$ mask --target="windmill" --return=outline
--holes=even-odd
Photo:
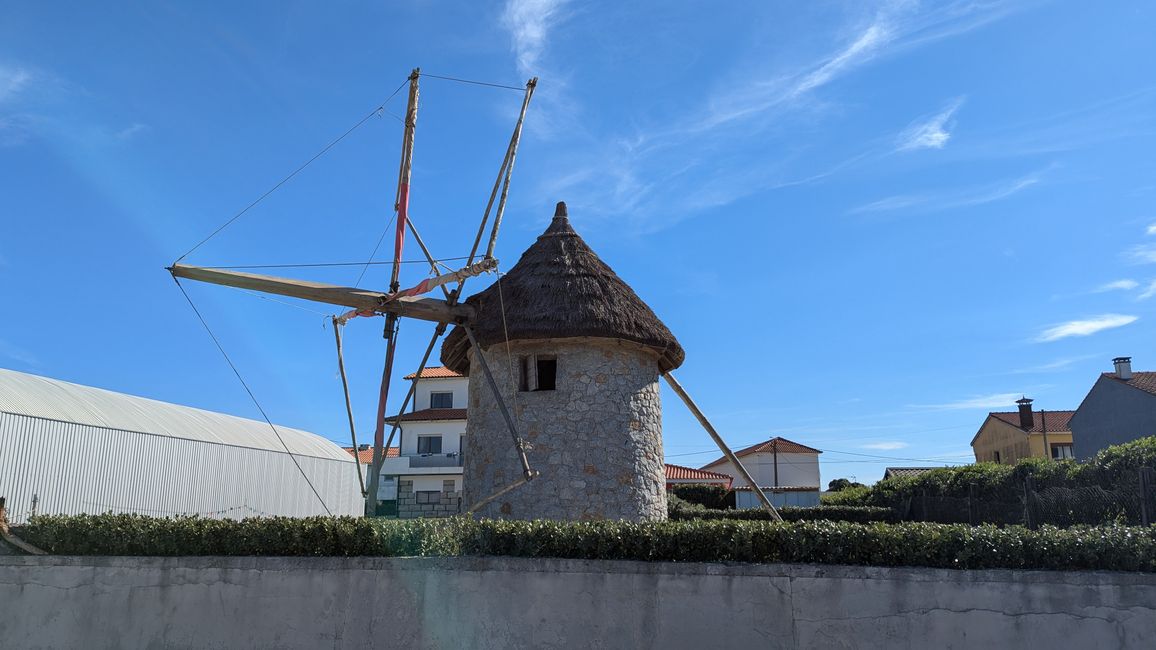
[[[466,486],[474,485],[474,495],[467,500],[470,512],[482,511],[492,515],[576,517],[574,507],[560,511],[533,507],[514,513],[509,501],[496,510],[494,501],[540,476],[529,460],[536,431],[519,432],[519,415],[527,405],[518,403],[520,391],[527,393],[520,400],[529,401],[547,372],[557,372],[562,361],[557,355],[530,354],[521,356],[516,378],[509,334],[505,338],[507,364],[492,364],[487,349],[495,347],[495,307],[489,307],[487,317],[479,321],[479,298],[495,287],[464,301],[460,300],[467,279],[498,269],[494,251],[503,217],[525,116],[537,84],[536,77],[525,84],[521,109],[469,254],[461,268],[444,272],[421,236],[408,211],[421,70],[411,72],[395,206],[394,258],[388,291],[378,291],[184,264],[179,259],[168,269],[175,280],[186,279],[312,301],[347,308],[333,322],[351,432],[356,448],[356,431],[342,356],[340,328],[355,317],[384,316],[387,346],[378,399],[371,470],[364,490],[367,516],[376,513],[380,467],[418,384],[412,381],[387,439],[385,430],[387,401],[394,363],[399,319],[408,318],[437,323],[416,374],[421,377],[435,346],[451,324],[456,327],[441,350],[443,361],[449,358],[472,374],[479,370],[485,383],[471,382],[471,404],[484,403],[494,422],[489,434],[504,428],[513,446],[503,453],[490,446],[486,458],[504,454],[512,471],[477,469],[488,473],[484,486],[466,474]],[[758,486],[672,373],[682,359],[682,349],[644,303],[607,268],[602,279],[626,296],[618,305],[622,311],[639,311],[646,327],[658,333],[648,338],[610,326],[570,332],[568,336],[642,346],[642,367],[656,353],[658,364],[642,373],[641,390],[652,392],[657,403],[657,374],[661,374],[751,486]],[[599,480],[612,481],[640,495],[640,508],[619,514],[626,518],[659,519],[665,516],[665,486],[652,475],[640,485],[630,473],[643,466],[650,476],[662,461],[660,412],[656,431],[634,455],[639,463]],[[429,265],[430,276],[410,288],[400,287],[400,260],[407,232],[419,246]],[[581,240],[569,225],[564,204],[560,203],[551,228],[541,236],[570,251]],[[593,253],[578,252],[591,268],[606,267]],[[752,490],[777,520],[778,513],[760,489]],[[567,284],[540,285],[545,292],[567,293]],[[598,374],[594,383],[616,376],[618,365]],[[586,472],[602,477],[603,470],[588,462]],[[622,426],[632,431],[647,429],[631,420]],[[566,355],[589,350],[563,346]],[[505,304],[500,304],[498,313],[505,327]],[[475,329],[479,323],[487,328],[481,339]],[[559,477],[546,477],[556,491]],[[583,495],[569,495],[569,502],[580,502]],[[511,410],[502,386],[510,388]],[[424,295],[440,289],[442,299]],[[501,274],[495,285],[501,302]],[[570,480],[570,490],[586,481]],[[545,402],[539,409],[548,414],[552,408]],[[546,462],[546,466],[559,469],[559,462]],[[621,397],[631,400],[630,388]],[[533,247],[513,271],[525,262]],[[597,287],[591,299],[599,300]],[[542,339],[540,331],[530,338]]]

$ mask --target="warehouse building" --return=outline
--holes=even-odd
[[[337,444],[310,432],[278,426],[275,433],[268,423],[152,400],[0,368],[0,496],[6,496],[10,521],[21,523],[32,514],[135,513],[158,516],[189,515],[237,519],[254,516],[306,516],[322,514],[359,515],[364,511],[354,459]]]

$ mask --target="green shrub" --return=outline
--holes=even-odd
[[[1137,481],[1139,467],[1156,467],[1156,436],[1104,449],[1086,463],[1038,458],[1025,459],[1013,466],[993,463],[981,463],[949,468],[938,468],[916,476],[902,476],[883,480],[868,488],[851,488],[821,496],[822,504],[829,505],[884,507],[942,521],[967,521],[973,517],[980,521],[999,523],[1018,523],[1024,520],[1024,480],[1030,476],[1036,492],[1055,496],[1070,495],[1070,501],[1048,511],[1064,511],[1055,521],[1102,521],[1120,511],[1119,501],[1137,501],[1127,507],[1127,519],[1134,521],[1138,518]],[[1105,495],[1090,488],[1097,488],[1110,494]]]
[[[459,556],[482,555],[652,561],[773,562],[938,567],[960,569],[985,568],[1156,571],[1156,527],[1098,526],[1024,528],[913,523],[891,524],[819,520],[788,522],[721,520],[668,521],[652,523],[471,520],[467,518],[403,520],[336,518],[261,518],[236,521],[189,518],[164,519],[110,514],[37,517],[18,531],[24,539],[52,553],[71,555]]]
[[[860,523],[883,522],[893,522],[898,520],[897,514],[889,508],[866,506],[843,506],[821,505],[814,507],[782,507],[777,510],[785,521],[811,521],[816,520],[856,522]],[[769,512],[761,508],[732,510],[684,509],[672,508],[669,512],[670,519],[677,521],[700,520],[770,521],[774,519]]]
[[[723,510],[736,507],[736,499],[733,491],[716,485],[702,484],[679,484],[674,486],[667,492],[682,500],[694,504],[698,504],[711,509]]]

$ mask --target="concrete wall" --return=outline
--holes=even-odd
[[[321,648],[409,647],[418,648],[902,648],[1144,648],[1156,637],[1156,574],[928,570],[830,566],[685,564],[494,558],[45,558],[0,556],[0,645],[15,648],[239,648]]]
[[[1078,408],[1069,425],[1072,430],[1075,456],[1079,460],[1086,460],[1105,447],[1130,441],[1142,437],[1156,435],[1156,396],[1124,384],[1112,377],[1101,376]]]

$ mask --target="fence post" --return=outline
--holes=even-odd
[[[1141,509],[1141,519],[1142,525],[1147,526],[1151,523],[1152,517],[1149,511],[1149,503],[1151,484],[1151,478],[1152,468],[1145,467],[1141,467],[1138,472],[1139,476],[1140,501]]]
[[[1032,505],[1032,498],[1034,495],[1034,482],[1031,475],[1027,475],[1024,480],[1024,524],[1029,528],[1035,528],[1037,523],[1035,515]]]
[[[927,522],[928,520],[927,490],[925,489],[921,491],[921,507],[922,513],[921,521]]]
[[[968,498],[967,502],[968,506],[968,511],[969,525],[974,526],[976,522],[975,509],[975,501],[974,497],[975,485],[974,483],[969,483],[968,488]]]

